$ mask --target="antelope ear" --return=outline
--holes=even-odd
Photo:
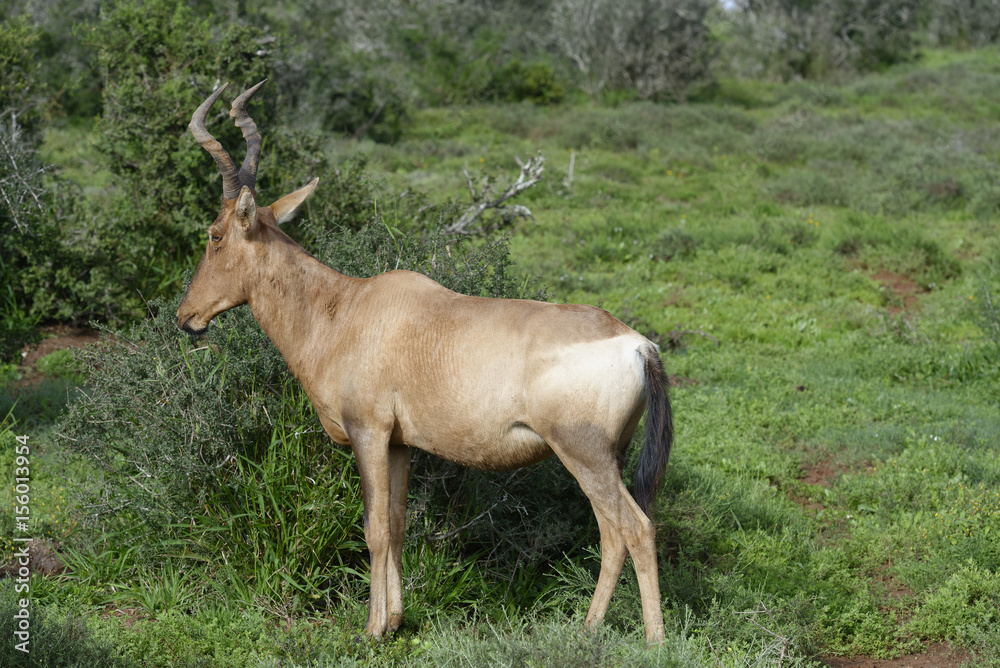
[[[290,220],[295,214],[297,209],[313,191],[318,183],[319,179],[315,178],[314,180],[302,188],[281,198],[270,205],[270,208],[275,217],[277,223],[281,224]]]
[[[256,225],[257,220],[256,211],[256,205],[252,191],[249,187],[243,186],[239,194],[235,212],[236,214],[236,224],[241,231],[246,233],[252,230]]]

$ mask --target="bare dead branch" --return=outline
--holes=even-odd
[[[575,150],[570,149],[570,160],[567,175],[563,182],[564,187],[568,190],[571,188],[573,179],[575,162]]]
[[[10,125],[0,128],[0,196],[13,222],[13,227],[23,234],[28,230],[31,217],[44,215],[42,177],[47,170],[46,166],[37,166],[31,158],[29,149],[22,140],[22,134],[17,122],[16,112],[10,111]]]
[[[508,225],[515,219],[525,217],[534,219],[531,210],[521,205],[505,205],[504,203],[537,184],[541,180],[545,159],[540,153],[524,162],[515,158],[520,167],[520,173],[515,181],[507,186],[499,195],[495,196],[488,177],[484,178],[481,187],[477,190],[467,170],[463,169],[469,188],[472,205],[455,221],[443,229],[447,234],[473,234],[473,226],[483,213],[490,209],[495,210],[500,220],[500,226]]]

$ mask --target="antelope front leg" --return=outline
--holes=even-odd
[[[390,500],[390,535],[389,540],[390,550],[387,582],[388,594],[388,631],[393,632],[402,626],[404,619],[402,576],[402,552],[405,534],[409,468],[410,464],[410,452],[408,446],[390,446],[389,452]]]
[[[363,493],[364,513],[364,533],[370,556],[370,588],[369,615],[365,632],[369,637],[380,638],[389,630],[388,607],[389,558],[391,538],[390,503],[391,493],[388,434],[374,434],[370,432],[356,433],[350,435],[356,460],[358,464]]]

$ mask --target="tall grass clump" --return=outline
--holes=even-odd
[[[986,338],[994,344],[995,352],[1000,353],[1000,259],[991,259],[986,261],[977,276],[978,290],[978,300],[975,300],[975,313],[976,321]]]

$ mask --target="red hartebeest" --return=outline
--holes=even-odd
[[[178,326],[192,334],[204,332],[214,315],[246,303],[303,386],[332,441],[353,448],[362,481],[366,539],[372,560],[367,635],[378,637],[399,627],[403,620],[401,557],[405,526],[410,447],[417,447],[464,466],[504,471],[534,463],[555,453],[576,479],[591,502],[600,527],[602,567],[586,623],[593,625],[602,621],[627,554],[631,554],[638,577],[647,641],[660,642],[664,635],[653,525],[648,515],[672,445],[672,421],[664,374],[656,346],[603,310],[588,306],[480,298],[456,294],[417,272],[393,271],[364,280],[345,276],[316,260],[278,228],[314,190],[318,179],[267,206],[258,206],[254,186],[262,137],[244,108],[261,83],[234,99],[231,112],[249,147],[241,170],[205,127],[206,114],[226,86],[215,91],[193,114],[189,129],[219,165],[223,178],[222,210],[210,228],[207,249],[178,308]],[[647,414],[645,441],[635,477],[637,504],[620,479],[625,451],[644,410]]]

